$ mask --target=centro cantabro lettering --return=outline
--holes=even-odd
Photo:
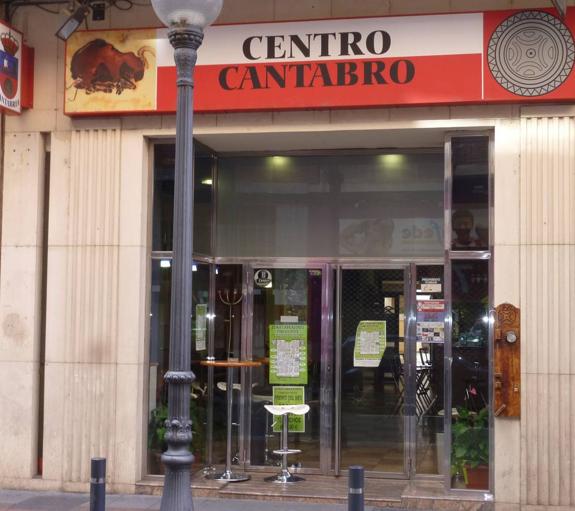
[[[415,75],[415,64],[407,58],[391,59],[365,59],[368,55],[381,56],[388,52],[392,43],[389,33],[380,29],[368,33],[365,37],[359,32],[320,33],[300,35],[258,35],[249,37],[244,40],[242,47],[244,57],[255,65],[233,65],[224,67],[219,74],[219,84],[225,91],[255,89],[323,87],[365,85],[407,84],[412,81]],[[358,57],[358,60],[348,60],[341,57]],[[269,62],[276,60],[281,58],[282,62]],[[305,63],[310,60],[315,62]]]

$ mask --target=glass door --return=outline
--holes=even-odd
[[[339,313],[336,340],[336,350],[338,365],[336,380],[336,400],[339,409],[336,415],[336,473],[353,465],[362,465],[367,472],[405,477],[408,472],[407,425],[405,415],[407,399],[406,358],[408,354],[406,339],[406,306],[409,302],[409,288],[406,277],[408,273],[405,267],[384,269],[341,268],[338,278],[337,308]]]
[[[322,393],[322,383],[325,379],[325,365],[321,363],[326,354],[321,347],[326,345],[325,337],[329,320],[325,316],[325,289],[328,272],[320,265],[316,267],[276,267],[272,265],[252,268],[249,276],[253,307],[252,311],[251,332],[247,333],[247,356],[264,363],[260,368],[254,368],[246,376],[247,388],[252,389],[247,397],[246,430],[247,451],[250,467],[269,468],[276,467],[282,459],[272,451],[279,449],[281,428],[265,408],[265,404],[309,404],[310,410],[301,420],[291,420],[288,447],[302,451],[288,458],[290,469],[298,471],[321,471],[326,463],[322,457],[331,453],[323,432],[332,430],[325,421],[331,414],[322,413],[331,407],[330,392]]]

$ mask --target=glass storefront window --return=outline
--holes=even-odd
[[[443,249],[443,229],[444,165],[442,152],[429,151],[395,154],[359,154],[288,156],[221,156],[218,161],[218,211],[217,254],[222,257],[335,257],[441,256]]]
[[[451,467],[454,486],[476,489],[488,489],[489,485],[489,348],[489,287],[488,282],[489,262],[481,260],[457,260],[452,262],[452,407],[452,440]]]
[[[485,136],[452,138],[452,250],[488,250],[489,244],[489,138]]]
[[[149,408],[148,439],[148,472],[152,474],[162,474],[164,469],[159,457],[167,448],[164,438],[165,431],[164,422],[167,417],[168,387],[163,378],[169,367],[169,359],[171,272],[171,258],[152,259],[152,282],[150,320]],[[192,370],[196,377],[191,390],[190,415],[192,421],[193,437],[191,447],[192,452],[196,458],[197,466],[201,466],[206,455],[207,370],[198,363],[206,356],[208,332],[209,277],[210,265],[197,263],[194,265],[193,278],[192,355]]]
[[[175,150],[175,144],[155,144],[154,149],[154,193],[152,247],[153,251],[172,251],[174,182]],[[195,254],[211,255],[212,220],[213,198],[213,179],[212,175],[213,159],[212,155],[196,143],[194,162],[194,180],[195,184],[194,203],[194,250]]]
[[[306,327],[308,382],[300,384],[304,400],[312,408],[303,420],[303,432],[289,432],[289,446],[303,451],[288,460],[296,467],[324,472],[358,463],[375,472],[401,474],[441,474],[451,469],[453,486],[488,490],[488,482],[472,483],[475,466],[489,465],[489,356],[487,312],[489,308],[489,259],[477,260],[479,249],[489,258],[489,136],[452,137],[452,180],[444,180],[444,154],[433,149],[396,154],[352,153],[270,156],[218,156],[217,167],[210,151],[196,153],[195,257],[194,290],[192,369],[197,378],[192,389],[193,450],[197,463],[206,473],[226,460],[226,392],[234,392],[232,455],[234,462],[273,469],[280,460],[273,452],[279,445],[279,432],[263,405],[273,402],[273,389],[282,385],[270,381],[271,327],[288,323]],[[168,368],[170,310],[174,145],[161,143],[155,147],[150,356],[149,473],[161,473],[160,454],[165,448],[162,429],[167,403],[167,388],[162,379]],[[451,338],[440,342],[414,334],[418,326],[406,319],[421,301],[440,302],[452,309]],[[386,346],[378,367],[355,365],[354,345],[360,322],[386,322]],[[248,355],[264,364],[260,367],[236,372],[233,389],[227,389],[225,369],[200,366],[208,354],[218,360]],[[452,232],[445,238],[443,226],[445,183],[451,183]],[[450,249],[452,290],[444,289],[443,249]],[[342,371],[330,387],[327,367],[337,361],[329,353],[335,348]],[[270,287],[243,279],[262,268],[269,272]],[[341,341],[322,353],[322,337],[340,330]],[[451,438],[444,436],[446,409],[452,408]],[[310,257],[325,257],[336,261],[319,267],[310,266]],[[347,260],[366,258],[375,266],[353,268]],[[280,268],[277,258],[301,258],[288,268]],[[405,260],[405,265],[387,266],[390,258]],[[454,361],[446,368],[444,356],[451,349]],[[445,377],[451,380],[452,396],[446,395]],[[242,257],[243,264],[221,264]],[[325,296],[333,284],[333,303]],[[331,327],[321,325],[324,317],[330,317]],[[339,402],[329,397],[338,388]],[[413,262],[425,256],[426,265]]]
[[[215,315],[213,319],[214,337],[214,359],[219,360],[224,360],[228,358],[241,358],[242,312],[244,306],[242,265],[223,264],[215,266]],[[225,464],[226,447],[227,404],[226,369],[217,366],[214,370],[213,403],[213,430],[212,451],[213,455],[212,464]],[[233,417],[232,454],[235,460],[239,459],[238,426],[240,422],[240,392],[241,386],[239,372],[237,369],[234,376]]]

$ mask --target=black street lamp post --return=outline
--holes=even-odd
[[[169,41],[173,47],[177,73],[176,145],[175,171],[173,244],[170,332],[170,350],[169,369],[164,378],[168,385],[168,419],[166,423],[166,433],[167,451],[161,456],[166,468],[164,487],[160,511],[191,511],[193,507],[191,491],[191,468],[194,458],[188,447],[192,439],[192,426],[190,418],[190,396],[191,384],[195,378],[191,370],[193,241],[194,172],[193,167],[193,73],[197,57],[197,50],[203,41],[203,29],[215,20],[221,11],[223,0],[151,0],[154,10],[162,22],[169,27]]]

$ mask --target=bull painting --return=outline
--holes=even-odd
[[[85,90],[86,94],[91,94],[95,92],[114,93],[120,95],[126,89],[133,90],[137,88],[137,82],[143,79],[145,71],[149,67],[145,55],[146,51],[155,54],[152,48],[144,46],[135,52],[122,52],[105,40],[99,38],[90,41],[74,52],[70,65],[70,70],[73,80],[71,87]]]

